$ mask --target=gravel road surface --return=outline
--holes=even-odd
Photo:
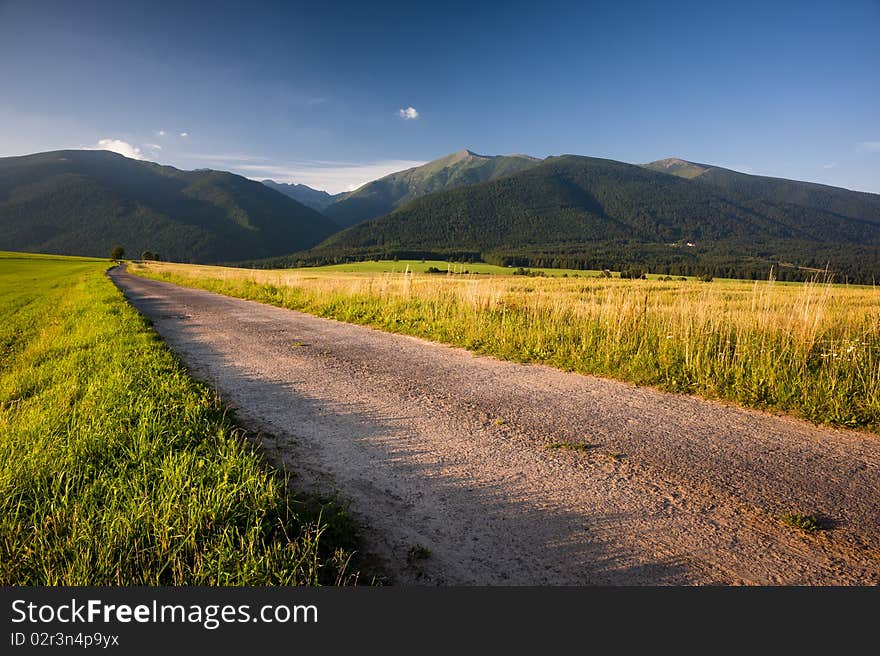
[[[215,386],[247,427],[261,439],[270,459],[290,470],[299,489],[337,495],[361,527],[364,550],[395,584],[458,585],[719,584],[880,584],[880,436],[821,428],[796,420],[540,366],[504,362],[426,341],[138,277],[115,268],[109,275],[197,377]],[[809,534],[780,524],[779,515],[790,511],[819,515],[829,529]],[[585,451],[547,448],[556,443],[586,444]]]

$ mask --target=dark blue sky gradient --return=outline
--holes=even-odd
[[[425,161],[464,147],[490,154],[521,152],[537,155],[576,153],[639,163],[672,156],[759,173],[880,192],[880,3],[874,0],[846,2],[371,3],[222,3],[0,0],[0,155],[93,145],[102,139],[117,139],[140,149],[143,157],[187,168],[203,166],[236,170],[249,175],[347,188],[399,163]],[[416,120],[403,120],[397,110],[411,106],[420,112]]]

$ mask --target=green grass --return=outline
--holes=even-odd
[[[783,284],[772,282],[718,281],[714,282],[569,278],[528,278],[520,276],[446,275],[321,271],[315,269],[255,270],[162,263],[152,263],[132,270],[147,276],[393,332],[409,334],[513,361],[542,363],[566,370],[609,377],[671,391],[727,400],[744,406],[784,412],[818,423],[880,431],[880,288],[813,283]]]
[[[104,274],[108,262],[81,258],[43,257],[0,253],[0,585],[306,585],[350,581],[346,568],[351,531],[339,508],[293,498],[282,475],[270,469],[235,426],[212,390],[190,379],[180,364]]]
[[[815,516],[807,514],[795,513],[785,513],[780,517],[780,521],[787,526],[801,530],[805,532],[810,533],[821,530],[821,523]]]
[[[430,558],[431,554],[431,550],[423,545],[415,545],[409,549],[407,555],[407,560],[410,564]]]

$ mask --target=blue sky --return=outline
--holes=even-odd
[[[463,148],[487,154],[526,153],[538,156],[573,153],[640,163],[673,156],[754,173],[819,182],[880,193],[880,1],[798,2],[676,2],[330,3],[131,2],[0,0],[0,157],[61,148],[107,147],[183,168],[211,167],[338,191]]]

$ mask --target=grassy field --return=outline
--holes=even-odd
[[[342,264],[308,268],[303,271],[320,272],[366,273],[403,273],[408,270],[415,273],[424,273],[431,268],[437,269],[441,272],[450,272],[454,274],[469,274],[480,275],[484,274],[509,275],[517,268],[509,268],[483,263],[459,263],[437,260],[380,260],[376,261],[353,262]],[[531,268],[529,271],[551,277],[588,276],[596,275],[598,271],[586,271],[570,269]]]
[[[172,354],[104,274],[108,261],[0,253],[0,581],[1,585],[211,585],[314,584],[350,581],[347,565],[350,534],[346,518],[333,507],[293,499],[281,474],[270,470],[242,436],[212,391],[190,379]]]
[[[623,280],[619,279],[382,273],[361,270],[348,273],[329,267],[285,270],[256,270],[160,263],[132,266],[135,273],[391,331],[415,335],[516,361],[545,363],[563,369],[611,377],[676,392],[692,393],[753,407],[789,413],[818,423],[880,431],[880,289],[819,283],[783,284],[775,282]]]

